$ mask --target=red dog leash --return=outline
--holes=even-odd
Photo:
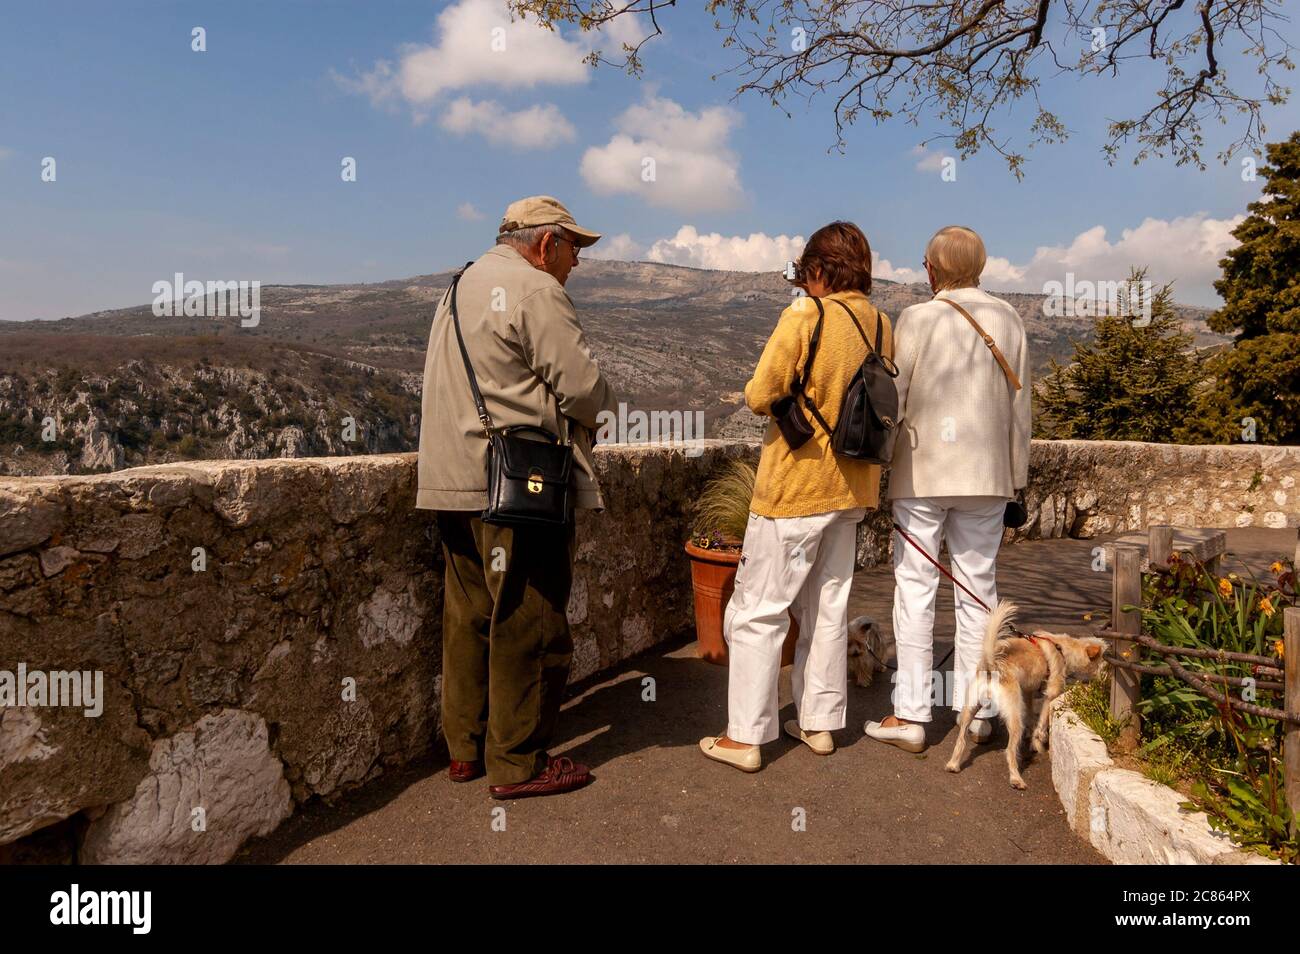
[[[893,526],[897,532],[946,577],[978,604],[988,612],[992,612],[990,608],[956,578],[909,535],[903,529],[898,523],[894,521]],[[1038,641],[1036,637],[1021,632],[1011,626],[1012,635],[1024,638],[1036,645]],[[1053,648],[1060,650],[1055,644],[1049,640]]]
[[[947,578],[970,597],[987,612],[991,612],[990,608],[955,577],[911,537],[903,529],[898,523],[894,521],[893,526],[896,531]]]

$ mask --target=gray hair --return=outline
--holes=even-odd
[[[507,232],[499,233],[497,237],[497,244],[509,244],[518,248],[532,248],[538,243],[544,234],[550,234],[559,239],[568,239],[568,233],[562,226],[554,224],[546,224],[537,226],[523,228]]]

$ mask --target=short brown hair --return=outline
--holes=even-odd
[[[936,290],[970,287],[977,287],[987,259],[985,247],[978,233],[967,227],[954,225],[940,229],[931,239],[926,248],[926,258],[934,272]]]
[[[835,221],[815,231],[808,240],[797,264],[795,277],[788,281],[804,289],[811,270],[818,270],[823,281],[831,292],[859,290],[868,295],[871,289],[872,256],[868,240],[862,231],[852,222]]]

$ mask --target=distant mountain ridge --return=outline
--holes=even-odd
[[[238,318],[154,317],[150,304],[52,321],[0,322],[0,473],[69,473],[201,457],[299,456],[412,450],[418,434],[419,394],[429,324],[452,271],[369,284],[262,286],[259,325],[241,329]],[[584,260],[567,282],[594,354],[622,398],[632,407],[704,412],[711,431],[733,432],[743,386],[792,291],[779,274],[717,271],[654,263]],[[994,292],[1015,306],[1025,320],[1036,370],[1071,353],[1070,339],[1091,337],[1092,318],[1045,318],[1042,296]],[[932,295],[927,286],[876,280],[870,298],[889,316]],[[1179,305],[1179,315],[1201,346],[1223,342],[1204,324],[1210,309]],[[356,439],[344,440],[342,420],[352,418]]]

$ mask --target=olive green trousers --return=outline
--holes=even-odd
[[[484,760],[489,784],[515,784],[536,776],[547,766],[548,754],[569,672],[573,646],[566,611],[572,581],[575,537],[573,522],[562,528],[505,527],[485,524],[476,512],[439,511],[436,517],[446,562],[443,621],[442,706],[443,728],[451,758],[461,761]]]

